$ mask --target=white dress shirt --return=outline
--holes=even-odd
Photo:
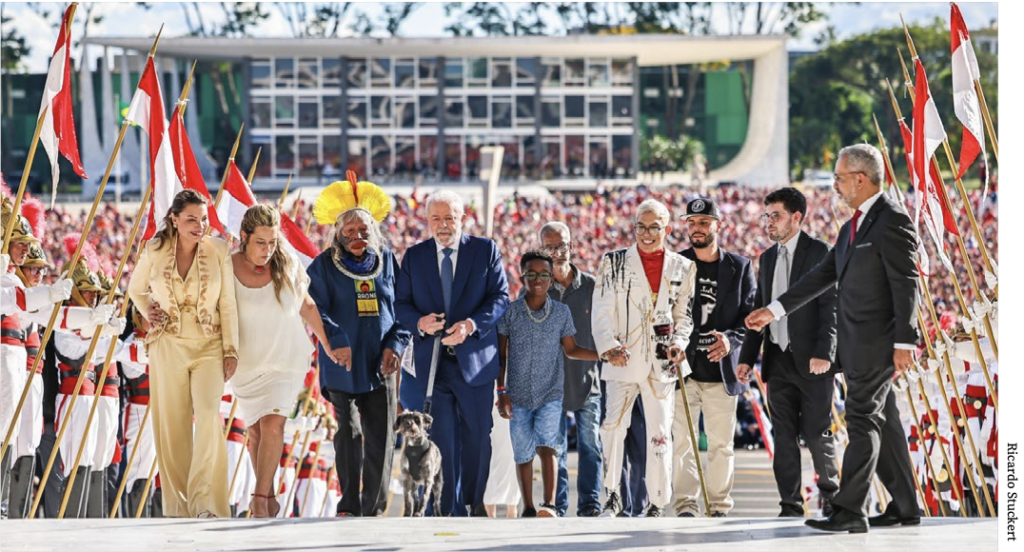
[[[453,279],[457,269],[459,248],[461,244],[462,232],[460,231],[455,234],[454,243],[450,246],[442,245],[435,237],[435,242],[437,254],[437,259],[439,274],[443,271],[442,264],[445,258],[444,249],[449,248],[453,250],[449,257],[452,263],[452,269]],[[471,326],[469,333],[471,335],[477,331],[476,323],[471,318],[467,319]],[[448,321],[453,324],[456,322]],[[421,335],[424,335],[421,330]],[[452,292],[455,293],[453,288]]]
[[[879,199],[884,192],[880,191],[863,202],[857,210],[861,215],[858,219],[858,226],[864,221],[863,217]],[[785,309],[778,300],[773,300],[767,307],[772,313],[776,320],[786,315]],[[893,345],[895,349],[909,350],[916,351],[917,347],[915,344],[897,343]],[[855,229],[855,231],[859,231],[859,227]]]

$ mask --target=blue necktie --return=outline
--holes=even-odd
[[[443,248],[444,258],[441,263],[441,280],[444,306],[446,316],[450,310],[452,286],[454,277],[453,264],[451,254],[455,251],[451,248]]]

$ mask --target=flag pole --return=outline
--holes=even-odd
[[[255,156],[254,161],[251,167],[247,179],[247,183],[251,188],[262,149],[263,146],[259,147]]]
[[[947,139],[943,139],[943,146],[949,164],[953,173],[956,187],[964,203],[964,208],[981,252],[986,270],[994,276],[998,273],[992,263],[982,234],[979,227],[968,195],[961,179],[956,177],[959,171],[954,159]],[[917,52],[907,26],[904,21],[903,26],[907,42],[912,58],[918,58]],[[900,50],[900,60],[906,84],[910,90],[915,90]],[[998,296],[998,287],[996,282],[992,282],[993,289]],[[972,282],[975,286],[973,271],[971,271]],[[994,336],[990,333],[990,337],[994,340]]]
[[[287,196],[293,175],[293,171],[290,171],[286,185],[281,195],[278,205],[278,210],[282,210]]]
[[[316,385],[319,380],[320,368],[319,362],[317,362],[315,367],[313,380],[308,388],[309,392],[303,401],[303,405],[299,417],[306,418],[309,414],[312,408],[312,398]],[[292,458],[295,449],[294,445],[299,438],[302,429],[297,429],[293,435],[292,441],[293,446],[285,463]],[[294,509],[291,501],[293,494],[289,492],[289,497],[284,505],[289,506],[289,513]],[[305,454],[306,442],[304,441],[301,452],[297,459],[299,463]],[[293,483],[292,488],[294,488],[297,481]],[[301,464],[296,466],[301,469]],[[309,433],[307,431],[307,441]],[[284,477],[283,471],[281,476]],[[298,473],[298,468],[296,474]]]
[[[998,401],[994,385],[986,362],[983,355],[976,329],[972,322],[970,332],[974,346],[985,376],[988,389],[996,405]],[[955,274],[951,273],[954,289],[964,315],[968,318],[972,318],[971,313],[968,307],[958,280]],[[891,100],[897,119],[902,120],[903,118],[890,83],[887,81]],[[969,264],[969,258],[962,236],[958,236],[957,241],[964,261]],[[974,286],[976,296],[978,293],[977,287],[974,277],[973,268],[968,266],[968,274]],[[989,333],[990,341],[993,347],[993,352],[997,351],[994,335]],[[952,208],[947,195],[945,199],[947,208],[952,212]],[[940,173],[938,185],[945,186]],[[985,320],[987,326],[989,326],[987,316]],[[964,206],[969,209],[969,205]]]
[[[128,480],[127,474],[135,460],[142,439],[141,437],[146,428],[149,418],[151,410],[151,403],[147,403],[145,411],[139,427],[138,437],[136,438],[126,465],[125,472],[121,478],[121,482],[117,491],[115,497],[110,513],[109,518],[115,518]]]
[[[936,435],[936,445],[939,449],[941,454],[949,476],[951,480],[956,477],[956,471],[952,468],[953,464],[948,455],[946,449],[938,432],[939,428],[935,412],[932,408],[926,392],[922,379],[918,378],[917,381],[918,388],[922,398],[929,421]],[[951,484],[953,496],[962,503],[959,512],[961,517],[968,518],[966,510],[963,506],[964,502],[962,491],[962,486]],[[920,311],[918,311],[919,324],[922,322],[921,318]],[[941,502],[941,495],[939,498]]]
[[[70,277],[80,259],[82,250],[103,196],[104,191],[120,149],[129,124],[127,118],[123,123],[100,185],[83,228],[82,234],[75,251],[68,265],[67,274]],[[15,414],[15,420],[23,407],[34,375],[44,355],[38,355],[29,371],[29,375]],[[78,380],[68,408],[68,412],[60,428],[56,443],[60,442],[67,425],[73,407],[85,379],[84,374]],[[55,305],[40,344],[40,350],[44,349],[52,333],[58,315],[61,309],[61,304]],[[43,475],[43,487],[50,473],[57,452],[60,448],[55,446]],[[97,328],[89,349],[89,354],[85,357],[90,359],[99,337],[100,328]],[[38,508],[42,493],[38,493],[34,502],[29,517],[33,519]],[[13,430],[13,423],[4,441],[2,453],[6,453]],[[154,53],[159,42],[163,27],[162,25],[153,44],[150,55]],[[108,302],[113,300],[108,297]]]
[[[245,127],[244,121],[240,126],[238,133],[229,157],[229,163],[235,159],[240,143],[241,138]],[[229,173],[229,169],[226,169],[222,177],[221,184],[216,195],[214,204],[215,209],[219,206]]]
[[[998,164],[998,141],[989,109],[980,81],[980,77],[974,80],[974,86],[977,92],[986,129],[995,159]]]
[[[932,481],[935,492],[938,492],[939,486],[938,475],[934,468],[927,450],[924,446],[924,440],[925,436],[920,424],[920,418],[910,388],[910,379],[905,372],[903,376],[906,386],[905,391],[907,396],[907,400],[910,407],[913,423],[918,432],[919,444],[922,449],[922,455],[925,461],[927,471]],[[948,513],[941,498],[937,501],[942,517],[947,517]],[[927,507],[927,501],[925,496],[924,504],[926,514],[929,510]]]

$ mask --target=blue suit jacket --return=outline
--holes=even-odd
[[[510,303],[506,276],[498,248],[492,240],[476,237],[462,233],[452,288],[451,312],[445,320],[448,326],[463,320],[472,319],[478,330],[455,349],[460,371],[467,384],[474,387],[493,384],[499,373],[496,325]],[[431,313],[444,313],[444,307],[436,243],[433,238],[410,247],[404,255],[396,284],[395,310],[398,321],[413,333],[415,364],[418,384],[425,394],[433,347],[433,336],[419,336],[418,325],[420,318]]]
[[[738,382],[735,372],[746,333],[745,318],[753,310],[757,289],[756,281],[751,262],[748,258],[728,252],[720,248],[718,267],[718,294],[714,314],[714,328],[725,335],[730,343],[730,352],[719,363],[725,389],[730,396],[740,395],[748,389],[749,385]],[[700,331],[699,321],[694,326],[686,353],[690,359],[696,355],[697,337]],[[685,257],[696,262],[696,253],[691,247],[680,253]]]

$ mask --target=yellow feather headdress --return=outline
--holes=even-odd
[[[343,213],[355,209],[362,209],[370,213],[373,219],[379,223],[385,219],[391,210],[391,199],[385,191],[373,183],[367,182],[357,182],[355,171],[347,171],[347,180],[334,182],[321,192],[315,201],[313,208],[313,214],[319,225],[333,225]]]

